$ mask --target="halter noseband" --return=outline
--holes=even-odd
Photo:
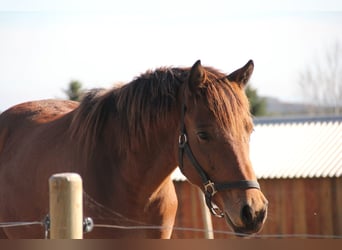
[[[224,213],[212,203],[212,197],[219,191],[229,189],[246,189],[253,188],[260,189],[259,183],[257,181],[247,180],[243,180],[231,182],[219,183],[213,183],[208,176],[196,159],[191,151],[186,132],[184,119],[186,108],[183,102],[181,112],[181,122],[179,140],[179,166],[182,171],[183,169],[183,156],[185,151],[185,153],[200,176],[204,187],[204,191],[205,199],[207,205],[211,213],[216,216],[221,218],[224,217]]]

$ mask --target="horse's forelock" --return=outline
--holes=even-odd
[[[204,101],[213,115],[220,128],[226,130],[232,138],[237,138],[245,134],[246,125],[248,127],[252,126],[251,117],[249,107],[249,102],[243,90],[237,85],[228,81],[225,75],[215,69],[206,67],[206,72],[205,83],[201,85],[202,87],[194,94],[192,93],[196,101]]]

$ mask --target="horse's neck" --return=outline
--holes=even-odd
[[[177,165],[177,153],[178,147],[177,140],[178,128],[165,128],[154,131],[156,136],[152,138],[148,146],[142,143],[136,150],[127,151],[126,153],[120,152],[115,152],[115,145],[113,145],[113,149],[106,152],[106,156],[101,156],[95,157],[89,174],[92,184],[95,188],[95,194],[90,190],[86,191],[95,197],[102,196],[99,202],[102,203],[102,201],[110,206],[110,203],[120,204],[121,202],[125,202],[133,204],[137,203],[141,203],[152,196],[156,192],[162,188],[165,182]],[[115,144],[115,140],[109,138],[106,144],[111,143]]]
[[[128,151],[119,157],[122,161],[117,166],[125,181],[128,187],[132,186],[136,190],[145,190],[147,195],[156,190],[162,185],[164,181],[172,172],[176,167],[178,163],[178,138],[180,122],[180,107],[174,107],[167,115],[167,121],[157,121],[158,124],[150,131],[145,131],[147,139],[139,141]]]
[[[170,175],[177,165],[177,135],[172,131],[165,131],[165,133],[159,133],[159,135],[153,143],[148,147],[142,145],[139,151],[127,155],[125,163],[120,166],[122,169],[126,179],[129,180],[128,186],[130,184],[138,188],[146,190],[147,194],[158,189],[163,183],[166,178]]]

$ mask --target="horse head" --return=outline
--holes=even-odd
[[[205,195],[207,204],[212,213],[219,217],[223,217],[236,233],[249,234],[259,232],[266,218],[267,210],[267,201],[260,189],[249,157],[249,138],[253,130],[253,124],[249,110],[249,103],[244,91],[246,85],[253,71],[254,66],[251,60],[245,66],[228,75],[223,74],[212,68],[203,67],[198,60],[192,67],[180,97],[182,104],[179,143],[179,163],[181,170],[188,180],[202,189]]]

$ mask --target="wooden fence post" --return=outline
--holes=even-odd
[[[213,225],[212,223],[211,214],[206,204],[205,198],[201,190],[199,188],[198,190],[199,198],[203,221],[203,222],[205,230],[204,236],[205,234],[205,239],[214,239]]]
[[[56,174],[50,177],[49,182],[50,200],[50,239],[83,239],[83,198],[82,179],[77,173],[62,173],[60,174]]]

